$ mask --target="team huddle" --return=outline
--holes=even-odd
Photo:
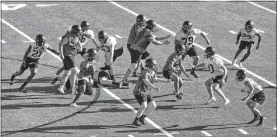
[[[131,88],[127,78],[131,75],[138,78],[133,91],[133,95],[140,105],[140,107],[132,124],[137,127],[145,123],[145,117],[155,110],[156,104],[150,92],[152,89],[158,92],[161,90],[153,84],[157,82],[168,83],[174,82],[174,90],[173,94],[180,101],[183,97],[183,93],[179,93],[183,85],[182,73],[187,77],[199,78],[196,72],[196,68],[200,67],[199,61],[200,57],[194,44],[197,35],[201,35],[209,45],[210,41],[205,33],[196,28],[192,28],[193,24],[189,21],[184,22],[181,29],[177,32],[174,41],[175,49],[167,58],[162,69],[162,74],[164,79],[157,76],[158,69],[156,60],[150,54],[146,49],[151,43],[155,45],[168,45],[172,43],[168,40],[173,35],[167,35],[162,37],[154,35],[157,25],[154,20],[146,20],[144,15],[137,15],[136,22],[132,27],[127,42],[127,48],[130,53],[131,63],[124,76],[121,81],[116,81],[114,77],[114,68],[113,64],[123,53],[123,45],[118,42],[116,38],[110,35],[103,30],[98,32],[97,39],[94,37],[94,33],[90,28],[89,22],[84,21],[79,25],[73,25],[62,38],[59,44],[59,52],[50,48],[46,41],[45,36],[41,34],[37,35],[34,45],[30,45],[25,53],[20,69],[11,76],[10,83],[12,85],[16,77],[21,75],[26,69],[30,68],[31,73],[19,89],[20,92],[26,93],[26,85],[30,82],[37,72],[39,61],[46,52],[52,52],[59,56],[63,63],[63,67],[57,71],[57,77],[53,79],[52,84],[56,83],[60,79],[60,84],[57,90],[64,95],[66,90],[71,91],[75,97],[69,105],[75,107],[79,107],[76,103],[82,94],[92,95],[95,90],[100,90],[99,85],[106,86],[111,86],[119,88]],[[246,100],[247,105],[254,115],[254,119],[248,123],[250,124],[259,120],[258,125],[262,125],[264,119],[257,107],[263,103],[265,99],[265,95],[261,86],[252,79],[247,77],[247,73],[242,64],[250,55],[251,48],[254,44],[254,38],[258,35],[258,41],[256,49],[259,49],[259,45],[261,40],[261,36],[255,28],[253,21],[248,20],[241,29],[237,37],[236,45],[240,44],[236,53],[232,64],[236,63],[238,55],[247,47],[247,52],[241,60],[239,64],[240,68],[237,72],[235,76],[238,82],[243,82],[246,86],[240,91],[249,93],[246,97],[241,100]],[[216,101],[213,91],[215,91],[224,99],[224,106],[231,102],[225,95],[222,88],[228,79],[228,71],[221,58],[216,55],[216,48],[209,46],[204,51],[205,64],[212,76],[204,82],[210,97],[205,104],[209,104]],[[183,62],[187,54],[193,59],[192,67],[190,73],[186,72]],[[104,66],[97,70],[96,65],[99,57],[98,53],[100,50],[104,52]],[[83,46],[90,40],[94,43],[95,47],[87,49]],[[76,58],[77,55],[81,55],[83,59],[78,69]],[[137,72],[140,67],[141,71],[139,77]],[[62,77],[58,76],[63,70],[64,72]]]

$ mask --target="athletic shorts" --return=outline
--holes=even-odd
[[[242,50],[243,50],[250,47],[254,44],[254,42],[240,41],[239,49]]]
[[[130,49],[131,59],[131,63],[138,63],[139,58],[140,58],[143,53],[140,52],[140,51],[132,49]]]
[[[30,67],[31,68],[38,68],[39,59],[35,59],[28,57],[27,57],[25,61],[25,63],[22,63],[20,69],[22,71],[24,71]]]
[[[219,83],[220,85],[220,88],[224,85],[220,84],[220,83],[219,80],[222,79],[223,75],[219,75],[212,78],[212,79],[214,83]],[[225,82],[227,82],[228,78],[228,76],[225,77]]]
[[[123,54],[123,47],[120,48],[115,50],[114,49],[113,62],[117,59],[117,58]]]
[[[253,95],[251,99],[256,102],[260,104],[264,104],[263,103],[265,100],[265,96],[264,91],[261,91]]]
[[[66,70],[70,70],[72,68],[76,66],[75,59],[75,57],[73,56],[64,56],[64,60],[63,61],[64,65],[64,69]]]
[[[127,44],[127,48],[130,53],[131,53],[130,50],[131,44]]]
[[[182,55],[182,59],[184,59],[186,55],[187,55],[191,56],[189,57],[198,56],[198,54],[194,45],[192,45],[187,52]]]
[[[164,70],[166,71],[163,71],[163,75],[166,79],[170,79],[170,76],[172,72],[168,70]]]
[[[154,101],[153,98],[150,94],[141,94],[137,95],[134,95],[136,99],[140,105],[145,101],[147,101],[147,103],[152,102],[150,101]]]
[[[149,52],[145,51],[141,56],[141,59],[144,60],[145,59],[149,56],[150,56]]]

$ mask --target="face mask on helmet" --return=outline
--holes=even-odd
[[[242,81],[246,78],[246,74],[245,73],[243,70],[239,70],[236,75],[236,81]]]
[[[182,27],[183,32],[187,33],[190,29],[190,27],[185,25]]]
[[[37,34],[36,40],[36,44],[37,46],[41,46],[45,45],[46,41],[43,35],[39,34],[38,36]]]
[[[98,34],[98,38],[101,43],[105,43],[107,40],[107,35],[104,31],[100,31]]]
[[[245,30],[248,32],[251,32],[253,30],[253,26],[245,26]]]

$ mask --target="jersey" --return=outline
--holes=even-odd
[[[41,59],[46,52],[48,47],[50,46],[47,44],[46,44],[42,46],[37,46],[36,44],[34,45],[29,45],[31,46],[31,50],[27,56],[28,57],[35,59]]]
[[[253,88],[254,88],[254,92],[253,95],[263,90],[261,86],[255,82],[252,78],[246,78],[243,80],[245,84],[246,81],[247,83],[248,81]],[[247,87],[246,84],[244,89],[250,90],[248,87],[248,85]],[[247,91],[245,92],[249,92],[251,91]]]
[[[144,70],[143,70],[140,77],[139,76],[138,81],[134,89],[133,94],[136,95],[145,94],[149,94],[150,88],[144,83],[143,79],[147,79],[150,83],[154,83],[156,76],[155,72],[153,72],[149,73],[148,71]]]
[[[136,22],[132,27],[132,28],[129,35],[127,42],[127,44],[132,44],[139,32],[145,28],[145,26],[139,26]]]
[[[245,29],[245,27],[242,27],[240,30],[241,35],[240,38],[241,41],[253,42],[256,34],[258,34],[258,30],[254,28],[253,29],[251,32],[247,32]]]
[[[80,71],[78,75],[78,78],[82,79],[82,78],[93,75],[96,69],[95,65],[96,61],[96,60],[91,61],[91,62],[87,60],[86,60],[82,62],[81,61],[80,67]]]
[[[175,38],[175,44],[182,44],[185,45],[186,48],[190,48],[194,42],[196,37],[196,34],[200,34],[203,32],[198,29],[192,28],[194,29],[191,29],[186,33],[183,32],[182,29],[177,32]],[[177,40],[177,43],[176,42]]]
[[[92,30],[88,30],[84,32],[81,33],[84,33],[79,36],[81,49],[89,40],[90,39],[94,39],[94,32]]]
[[[113,47],[117,44],[116,38],[110,35],[108,35],[108,37],[105,43],[101,43],[100,45],[102,46],[100,47],[102,51],[103,50],[105,52],[110,52],[110,51],[112,48]]]
[[[173,53],[167,58],[166,63],[163,68],[163,71],[170,71],[170,67],[173,63],[173,67],[176,69],[181,65],[181,60],[182,62],[181,57],[182,56],[178,56],[176,52]]]
[[[68,44],[67,42],[64,46],[63,44],[63,52],[65,56],[73,56],[77,55],[77,52],[81,50],[80,43],[80,42],[79,38],[74,36],[70,33],[66,33],[62,38],[62,39],[66,37],[67,39],[68,37]]]
[[[144,53],[152,40],[156,38],[155,37],[153,33],[154,32],[152,32],[148,29],[144,28],[143,30],[139,32],[132,44],[130,48],[136,50],[141,51],[139,52]]]
[[[213,57],[206,59],[205,60],[206,63],[210,71],[213,76],[223,75],[223,69],[220,67],[224,66],[224,64],[222,60],[223,59],[218,58],[220,57],[214,56]]]

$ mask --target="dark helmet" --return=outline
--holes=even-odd
[[[210,58],[211,56],[215,55],[216,51],[215,53],[215,48],[211,47],[207,47],[205,50],[205,56],[206,58]]]
[[[88,30],[90,26],[88,21],[84,21],[81,23],[81,27],[82,31],[84,31]]]
[[[71,28],[71,33],[77,35],[79,35],[81,31],[81,27],[78,25],[73,25]]]
[[[157,65],[157,63],[154,59],[150,58],[149,60],[148,58],[145,62],[145,67],[150,69],[154,71],[157,71],[158,70]]]
[[[237,71],[236,76],[236,80],[238,81],[242,81],[246,78],[247,74],[245,70],[243,69],[241,69]]]
[[[175,46],[175,50],[178,55],[180,55],[184,53],[185,49],[185,47],[181,44],[176,44]]]
[[[154,31],[153,30],[156,26],[156,24],[154,20],[148,20],[146,23],[146,28],[150,30],[150,31]]]
[[[99,41],[105,43],[108,38],[108,34],[103,30],[98,33],[98,37]]]
[[[97,58],[97,52],[94,48],[90,48],[89,50],[88,48],[87,55],[88,53],[87,57],[88,55],[88,60],[91,61]]]
[[[141,15],[138,15],[136,19],[136,23],[140,26],[144,26],[146,22],[144,15],[140,14]]]
[[[245,24],[245,30],[248,32],[252,31],[254,27],[254,22],[252,20],[248,20]]]
[[[36,45],[39,46],[43,46],[46,42],[46,38],[43,36],[45,35],[39,34],[36,36]]]
[[[185,32],[188,32],[192,27],[192,22],[188,21],[185,21],[182,26],[182,30]]]

